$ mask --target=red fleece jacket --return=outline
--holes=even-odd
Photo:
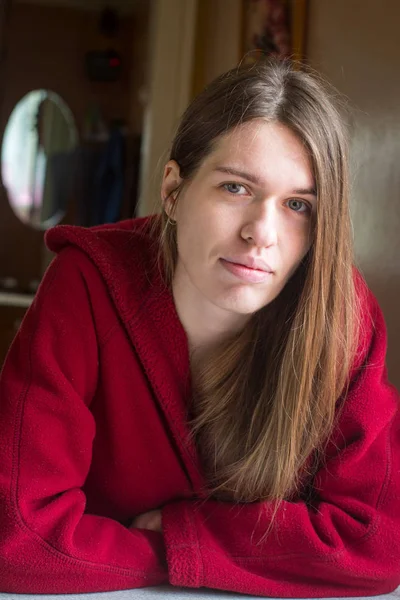
[[[398,393],[387,383],[385,368],[386,337],[384,321],[375,299],[360,279],[358,285],[365,311],[364,336],[361,342],[359,368],[355,369],[343,412],[327,450],[326,465],[321,466],[313,483],[313,506],[299,498],[284,502],[277,514],[277,529],[263,544],[257,544],[268,526],[270,505],[264,503],[236,504],[205,499],[201,464],[188,432],[187,411],[190,388],[187,340],[175,310],[170,292],[162,286],[144,220],[87,230],[63,225],[46,234],[49,247],[59,253],[49,268],[11,348],[0,380],[0,591],[18,593],[79,593],[151,586],[167,582],[177,586],[208,587],[266,596],[307,597],[372,595],[390,592],[400,584],[400,426]],[[128,528],[134,516],[161,507],[163,533]]]

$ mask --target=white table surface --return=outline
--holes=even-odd
[[[206,588],[179,588],[167,585],[160,586],[112,592],[84,594],[54,595],[30,595],[9,593],[0,593],[0,600],[30,600],[34,599],[41,600],[60,600],[64,599],[69,600],[149,600],[153,599],[182,600],[233,600],[260,599],[260,596],[252,596],[241,594],[227,592],[223,592]],[[385,600],[400,600],[400,587],[390,594],[375,596],[373,598]],[[372,597],[359,597],[359,600],[365,600]],[[332,600],[344,600],[336,598]]]

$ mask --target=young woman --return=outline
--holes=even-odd
[[[0,412],[0,590],[5,592],[56,593],[90,592],[150,586],[168,582],[178,586],[205,587],[276,597],[366,596],[390,592],[400,584],[400,434],[399,397],[385,377],[386,332],[380,308],[353,264],[348,205],[347,154],[342,122],[329,93],[317,78],[283,62],[236,69],[220,77],[195,99],[182,118],[162,180],[162,215],[90,229],[60,226],[47,233],[47,245],[57,254],[11,348],[2,373]]]

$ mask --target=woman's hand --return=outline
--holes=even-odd
[[[156,509],[142,514],[137,516],[133,521],[129,529],[138,528],[145,529],[162,532],[161,515],[161,510]]]

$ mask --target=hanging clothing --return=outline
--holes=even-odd
[[[90,225],[97,225],[116,222],[120,218],[124,187],[124,138],[122,133],[118,127],[114,127],[110,133],[110,137],[104,149],[94,180],[94,189],[91,220]]]
[[[188,429],[188,408],[191,395],[187,338],[177,315],[171,292],[165,287],[155,262],[156,243],[149,234],[149,219],[139,219],[91,229],[60,225],[47,233],[47,246],[58,254],[48,270],[9,353],[0,379],[0,591],[15,593],[83,593],[153,586],[168,582],[177,586],[213,588],[263,596],[294,597],[365,596],[389,593],[400,585],[400,421],[398,392],[387,382],[385,369],[386,331],[379,305],[358,274],[356,280],[364,311],[363,336],[343,411],[326,450],[326,465],[321,465],[313,484],[314,501],[312,506],[297,498],[283,503],[277,514],[276,529],[262,544],[257,543],[268,528],[270,514],[262,502],[239,504],[207,499],[201,463]],[[162,532],[128,528],[137,515],[158,508],[162,511]]]

